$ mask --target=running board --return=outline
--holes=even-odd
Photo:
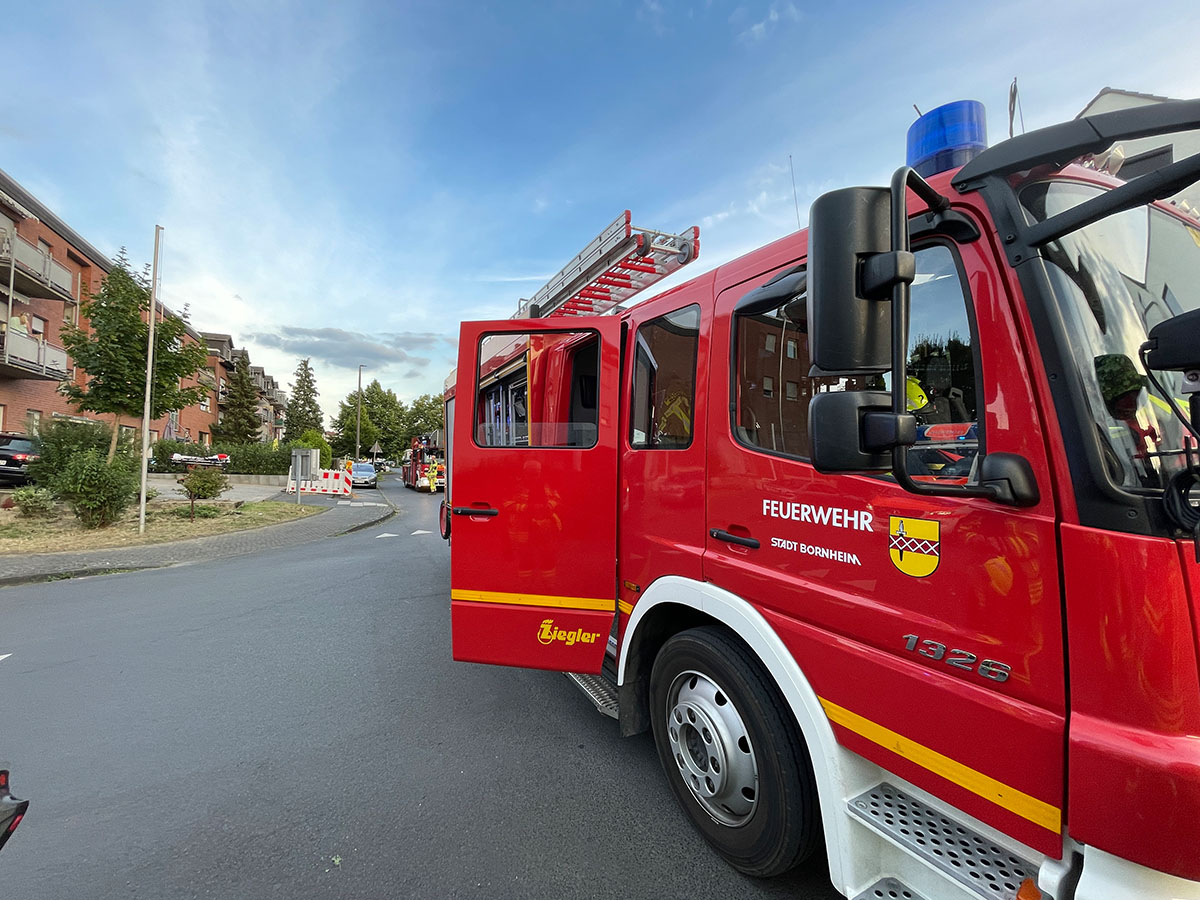
[[[888,877],[881,880],[855,897],[854,900],[925,900],[922,896],[894,878]]]
[[[1021,859],[949,816],[887,783],[882,783],[847,802],[849,811],[873,830],[985,900],[1013,900],[1026,879],[1037,882],[1037,866]],[[871,888],[859,898],[872,898]],[[892,899],[886,890],[878,897]]]
[[[616,686],[608,679],[601,676],[568,672],[564,674],[584,692],[601,713],[612,718],[618,718],[619,710],[619,704]]]

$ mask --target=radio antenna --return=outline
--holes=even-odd
[[[801,224],[798,206],[798,199],[795,182],[793,161],[791,153],[789,156],[789,168],[791,172],[791,176],[797,224],[798,231],[801,229]]]

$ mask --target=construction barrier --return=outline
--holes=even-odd
[[[322,469],[319,473],[318,477],[300,482],[300,494],[322,494],[342,496],[350,496],[352,489],[350,474],[343,469],[327,470]],[[286,492],[291,493],[296,490],[296,481],[289,477]]]

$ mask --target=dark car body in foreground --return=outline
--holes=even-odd
[[[22,820],[29,806],[29,801],[20,800],[12,796],[9,788],[10,774],[7,768],[0,767],[0,849],[4,846]]]
[[[28,480],[27,467],[29,462],[37,459],[32,442],[27,436],[18,434],[0,433],[0,482],[25,484]]]

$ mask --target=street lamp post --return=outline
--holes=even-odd
[[[357,398],[356,421],[356,436],[354,462],[358,460],[360,455],[361,413],[362,397],[361,377],[362,371],[365,364],[358,365],[358,387]]]

